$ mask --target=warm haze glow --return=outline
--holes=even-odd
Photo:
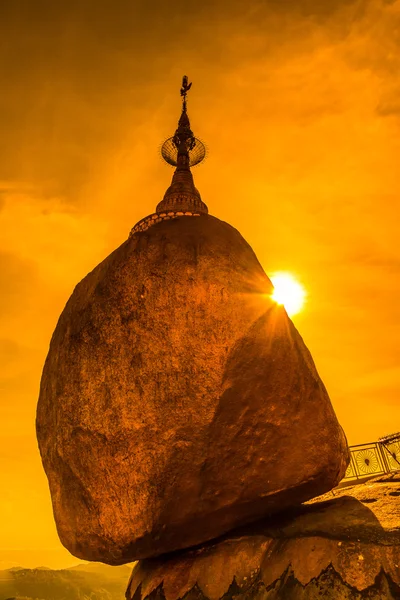
[[[298,281],[289,273],[277,273],[270,278],[274,287],[274,291],[271,298],[278,303],[284,305],[287,312],[290,317],[301,311],[304,305],[306,293],[304,289]]]
[[[179,87],[185,73],[193,83],[187,106],[192,129],[209,147],[209,158],[193,173],[196,186],[212,215],[236,227],[253,249],[266,274],[285,267],[304,283],[313,310],[302,310],[300,333],[311,353],[350,445],[361,444],[400,428],[400,254],[399,234],[400,70],[400,0],[322,0],[175,2],[173,10],[166,0],[98,2],[36,2],[0,2],[1,47],[0,250],[0,569],[15,565],[63,568],[77,562],[58,541],[48,488],[36,442],[34,422],[40,377],[54,327],[76,284],[127,238],[132,225],[153,211],[170,184],[173,172],[159,157],[159,145],[176,130],[180,107]]]

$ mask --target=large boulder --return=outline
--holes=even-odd
[[[329,498],[319,498],[317,503],[289,509],[285,514],[246,526],[199,548],[187,550],[168,556],[139,561],[134,568],[126,594],[127,600],[217,600],[234,598],[238,600],[358,600],[399,600],[400,593],[400,475],[345,490]]]
[[[118,564],[198,544],[245,523],[330,490],[342,477],[349,461],[346,440],[310,354],[283,308],[271,300],[272,285],[250,247],[236,229],[213,217],[204,215],[160,222],[144,232],[133,235],[77,285],[60,318],[52,338],[42,377],[37,414],[37,434],[44,467],[48,476],[56,523],[61,541],[71,553],[80,558]]]

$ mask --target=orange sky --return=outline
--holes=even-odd
[[[0,463],[2,490],[0,496],[0,569],[13,565],[62,567],[78,562],[60,545],[54,527],[49,495],[36,444],[34,421],[41,370],[56,321],[76,283],[126,238],[130,229],[140,218],[152,212],[168,186],[173,172],[158,158],[159,143],[174,132],[180,109],[179,88],[183,73],[194,82],[187,102],[193,130],[209,147],[209,159],[194,172],[195,182],[212,214],[236,226],[255,251],[266,272],[289,271],[296,275],[308,291],[307,309],[293,319],[312,354],[351,445],[370,441],[400,428],[400,299],[399,188],[400,124],[400,0],[208,0],[204,1],[70,0],[64,3],[47,0],[3,0],[0,5],[0,132],[0,356]]]

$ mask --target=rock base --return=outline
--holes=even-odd
[[[264,583],[258,579],[249,585],[241,588],[234,582],[223,596],[224,600],[254,599],[261,600],[318,600],[323,599],[348,600],[364,599],[373,600],[397,600],[400,596],[400,588],[388,577],[383,573],[379,575],[373,587],[360,591],[344,582],[339,574],[331,567],[330,567],[318,577],[305,586],[297,580],[292,571],[288,571],[271,586],[266,587]],[[209,600],[199,587],[195,586],[185,596],[185,600]],[[148,596],[148,600],[167,600],[162,584]],[[141,596],[139,589],[133,600],[140,600]]]
[[[386,599],[400,600],[400,474],[389,478],[380,478],[368,483],[339,491],[335,496],[323,497],[277,517],[247,526],[202,546],[166,556],[141,561],[135,566],[126,594],[127,600],[177,600],[181,598],[188,600],[214,600],[236,598],[264,600],[311,600],[323,598],[327,600]]]

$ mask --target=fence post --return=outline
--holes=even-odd
[[[391,468],[388,462],[386,455],[386,450],[383,446],[383,449],[382,446],[381,442],[378,442],[378,444],[381,456],[382,456],[383,463],[385,470],[386,474],[390,473],[391,472]]]
[[[350,448],[350,459],[353,465],[353,468],[356,479],[358,479],[358,472],[356,463],[354,459],[353,452]]]

